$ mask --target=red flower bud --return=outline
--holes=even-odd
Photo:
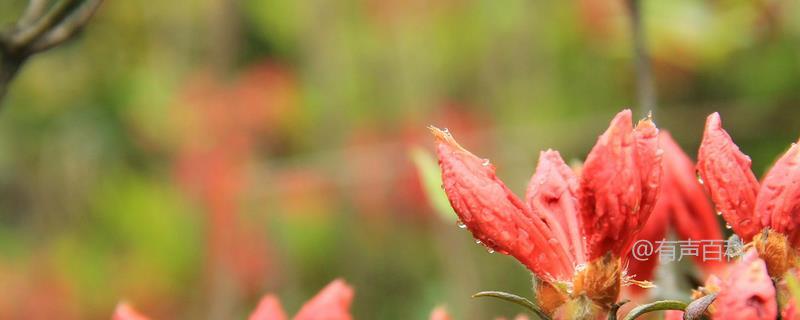
[[[662,152],[658,150],[657,130],[649,119],[642,121],[634,131],[631,122],[631,111],[625,110],[616,115],[610,126],[600,137],[585,161],[582,173],[580,188],[580,198],[582,226],[584,232],[589,260],[598,258],[609,252],[618,257],[624,255],[649,216],[655,203],[660,177],[660,158]]]
[[[791,244],[796,248],[800,243],[800,205],[800,146],[793,144],[787,152],[780,158],[776,162],[764,177],[762,184],[755,203],[755,211],[761,220],[761,224],[787,236]]]
[[[749,157],[743,154],[733,142],[727,132],[722,128],[719,113],[713,113],[707,119],[703,139],[698,154],[698,171],[707,188],[718,211],[722,212],[724,218],[737,234],[746,241],[750,241],[754,235],[761,230],[761,224],[754,215],[754,208],[759,187],[758,182],[751,170],[751,161]]]
[[[569,279],[572,275],[573,266],[569,255],[564,249],[547,224],[505,186],[495,174],[495,168],[488,161],[477,157],[460,146],[448,132],[431,127],[432,132],[436,138],[436,147],[442,174],[443,186],[453,208],[461,220],[477,239],[487,246],[499,252],[512,255],[538,276],[547,280],[559,279],[564,280]]]

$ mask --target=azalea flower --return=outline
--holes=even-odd
[[[664,152],[662,162],[662,173],[660,193],[652,213],[638,239],[646,240],[652,243],[665,239],[668,229],[673,230],[679,240],[723,240],[723,236],[718,224],[712,207],[696,177],[695,165],[691,159],[681,148],[668,132],[662,130],[659,135],[659,143]],[[628,273],[636,279],[644,281],[653,279],[655,270],[659,259],[658,255],[635,258],[631,254],[629,260]],[[723,257],[721,253],[718,260],[704,258],[703,246],[699,243],[698,254],[693,257],[697,265],[707,274],[711,273],[722,264]],[[639,288],[633,285],[633,289]]]
[[[706,186],[717,209],[735,233],[746,241],[751,241],[766,264],[771,277],[780,278],[788,269],[798,265],[796,249],[800,244],[800,225],[797,223],[800,213],[800,148],[794,143],[765,175],[760,185],[751,170],[751,159],[742,153],[722,127],[719,113],[713,113],[707,119],[703,139],[698,156],[698,171]]]
[[[768,273],[765,261],[761,259],[755,249],[749,249],[741,259],[729,267],[722,280],[714,275],[708,279],[705,286],[695,293],[695,297],[716,293],[717,298],[708,310],[714,320],[736,319],[745,320],[775,320],[778,314],[778,307],[776,297],[776,290]],[[669,311],[666,316],[666,320],[682,319],[682,311]]]
[[[511,192],[495,174],[495,167],[487,160],[477,157],[459,145],[449,132],[430,127],[436,139],[436,147],[442,174],[443,186],[451,204],[464,226],[470,230],[475,238],[492,250],[515,257],[540,279],[537,285],[537,298],[544,311],[552,314],[567,301],[589,301],[593,304],[578,309],[586,314],[571,314],[564,317],[576,318],[605,312],[617,301],[621,285],[628,280],[623,274],[622,267],[632,242],[645,223],[656,202],[661,169],[661,151],[658,146],[658,130],[649,118],[641,121],[633,128],[630,110],[624,110],[616,116],[588,155],[579,178],[565,163],[557,151],[550,150],[540,153],[539,163],[527,189],[524,201]]]

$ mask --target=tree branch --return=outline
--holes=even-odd
[[[656,93],[654,80],[651,68],[651,62],[648,50],[646,44],[646,37],[641,12],[642,0],[629,0],[629,7],[631,22],[631,33],[635,60],[636,80],[636,85],[638,105],[641,114],[655,113],[656,109]]]
[[[98,9],[103,0],[61,0],[45,13],[48,6],[49,0],[29,0],[29,4],[14,27],[0,33],[0,103],[6,94],[8,86],[23,65],[32,55],[56,46],[70,39],[81,30]]]

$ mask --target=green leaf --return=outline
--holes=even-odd
[[[638,306],[633,309],[627,314],[623,320],[631,320],[635,319],[644,314],[655,311],[668,310],[675,310],[684,311],[688,306],[688,304],[684,302],[675,300],[662,300]]]
[[[526,308],[538,316],[541,320],[550,320],[550,317],[543,311],[539,305],[523,297],[519,296],[509,293],[498,291],[485,291],[474,294],[472,297],[474,298],[481,297],[491,297],[496,298],[517,304]]]
[[[717,293],[704,296],[693,301],[688,305],[685,311],[683,318],[685,320],[694,320],[707,318],[705,315],[707,308],[713,303],[717,296]]]
[[[431,205],[441,218],[448,222],[453,221],[456,216],[450,205],[446,195],[444,191],[441,187],[442,183],[440,169],[436,159],[428,152],[420,147],[415,147],[410,151],[410,155],[416,167],[426,195]]]

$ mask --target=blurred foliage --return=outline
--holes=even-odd
[[[460,320],[516,315],[516,307],[468,298],[480,290],[499,290],[527,295],[531,276],[511,258],[488,253],[452,222],[438,218],[430,204],[408,151],[418,147],[432,151],[426,125],[446,126],[467,148],[492,159],[504,180],[520,191],[532,172],[538,150],[553,146],[568,158],[583,158],[613,113],[635,101],[628,22],[622,1],[356,0],[322,1],[257,0],[107,1],[78,40],[31,60],[13,85],[0,114],[0,319],[107,319],[118,300],[124,299],[160,319],[242,318],[265,292],[277,292],[290,314],[332,278],[340,276],[355,286],[354,315],[361,319],[421,319],[442,303]],[[751,157],[759,175],[798,135],[800,93],[800,3],[786,0],[645,1],[645,17],[659,93],[658,125],[669,130],[690,154],[696,154],[705,114],[720,111],[733,138]],[[26,1],[0,2],[0,22],[11,24]]]

